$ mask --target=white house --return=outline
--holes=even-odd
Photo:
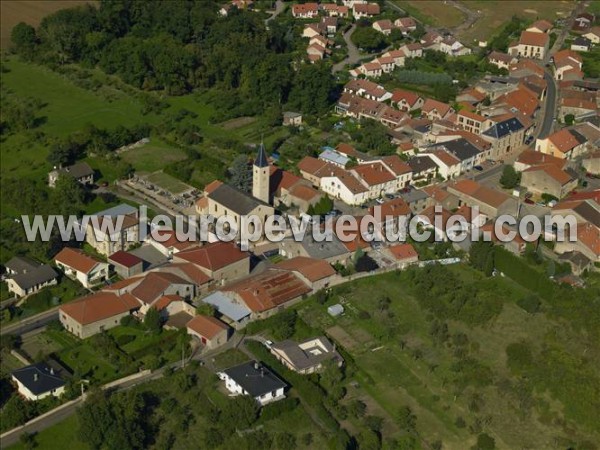
[[[270,370],[259,362],[255,361],[250,361],[230,368],[218,373],[217,376],[224,382],[227,389],[233,396],[242,395],[248,395],[252,397],[262,406],[275,401],[285,398],[285,390],[288,385]]]
[[[89,288],[107,279],[109,275],[109,267],[108,263],[97,260],[85,254],[82,250],[66,247],[56,255],[54,259],[56,266],[60,269],[69,277],[75,279],[81,283],[84,287]]]
[[[19,394],[28,400],[35,401],[51,396],[60,397],[65,391],[65,381],[57,374],[53,368],[42,362],[15,370],[11,375],[12,381],[16,384]]]

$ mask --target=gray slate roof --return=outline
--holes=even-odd
[[[265,148],[263,143],[261,141],[256,159],[254,163],[255,166],[263,168],[269,166]]]
[[[271,371],[260,363],[254,361],[250,361],[222,371],[225,373],[253,397],[258,397],[281,388],[286,388],[287,384]]]
[[[437,166],[433,159],[428,156],[416,156],[410,158],[407,163],[411,167],[413,174],[418,174],[426,171],[433,168],[436,168]]]
[[[203,302],[212,305],[218,310],[220,314],[224,315],[237,322],[243,319],[251,314],[251,310],[247,308],[244,304],[239,303],[222,292],[217,291],[202,299]]]
[[[42,362],[18,369],[11,373],[13,377],[14,377],[35,395],[37,396],[61,387],[65,385],[65,381],[56,374],[52,373],[52,369],[47,364]]]
[[[214,201],[222,205],[229,210],[240,215],[245,215],[249,213],[257,207],[264,204],[264,203],[246,193],[226,184],[222,184],[209,194],[208,197]]]
[[[136,208],[130,205],[124,203],[114,207],[101,211],[93,215],[102,217],[106,216],[113,217],[124,215],[129,215],[137,212]]]
[[[77,179],[89,176],[94,174],[94,170],[85,162],[78,162],[78,163],[58,169],[56,170],[59,175],[69,175]]]
[[[498,123],[483,132],[484,135],[489,136],[493,138],[499,139],[507,135],[521,130],[525,126],[516,118],[514,117]]]
[[[39,284],[45,283],[57,278],[58,274],[49,266],[44,264],[30,271],[29,271],[15,275],[12,278],[14,281],[21,289],[26,290],[31,288]]]
[[[438,145],[436,145],[432,148],[445,148],[449,153],[453,155],[461,161],[467,160],[475,156],[480,153],[479,149],[463,138],[445,142]]]
[[[33,260],[27,257],[15,256],[8,261],[5,265],[7,269],[11,271],[19,274],[35,270],[41,265]]]
[[[284,352],[288,359],[297,370],[303,370],[318,365],[323,362],[332,359],[341,360],[341,356],[335,349],[331,342],[324,336],[308,339],[300,343],[290,340],[286,340],[273,344],[271,348]],[[312,346],[305,349],[301,348],[301,345],[315,340],[319,340],[323,348],[317,345]]]

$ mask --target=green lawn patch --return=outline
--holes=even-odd
[[[88,446],[80,441],[77,436],[78,420],[76,415],[72,415],[59,423],[36,434],[35,437],[36,448],[52,450],[61,450],[65,449],[74,450],[89,450]],[[11,450],[27,450],[21,443],[19,443],[7,448]]]

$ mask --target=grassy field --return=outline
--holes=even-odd
[[[190,190],[192,187],[186,184],[166,173],[160,171],[147,175],[145,178],[150,182],[176,195]]]
[[[1,30],[0,48],[5,49],[10,46],[10,36],[13,27],[20,22],[24,22],[34,26],[38,25],[43,17],[60,9],[72,7],[84,4],[94,4],[98,2],[87,0],[55,0],[47,1],[38,0],[34,1],[22,0],[3,0],[0,4],[1,26]]]
[[[77,437],[78,420],[76,415],[72,415],[63,421],[35,435],[36,448],[43,449],[58,449],[81,450],[89,450],[88,446],[80,441]],[[19,443],[9,447],[12,450],[26,450],[26,447]]]
[[[187,159],[184,151],[168,145],[160,141],[153,141],[141,147],[132,149],[121,153],[121,157],[125,162],[129,163],[139,171],[144,172],[154,172],[162,169],[166,164]]]
[[[428,0],[421,1],[411,0],[394,0],[394,3],[404,10],[410,15],[414,17],[423,23],[429,25],[436,27],[447,27],[449,28],[457,26],[464,21],[465,16],[459,9],[446,5],[442,1]]]
[[[552,0],[546,1],[528,1],[472,0],[462,0],[461,2],[473,11],[477,11],[481,13],[482,17],[478,19],[472,27],[459,33],[459,37],[464,39],[464,43],[468,45],[480,40],[487,40],[495,34],[515,15],[531,20],[544,19],[551,21],[567,16],[574,6],[574,2]]]

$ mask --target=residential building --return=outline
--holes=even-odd
[[[553,26],[549,21],[543,20],[537,20],[526,29],[526,31],[530,32],[543,33],[548,33],[552,30]]]
[[[431,120],[444,119],[455,112],[453,108],[448,104],[431,99],[427,99],[421,107],[422,114]]]
[[[68,247],[64,247],[54,258],[55,264],[60,269],[69,277],[75,279],[81,283],[84,287],[89,288],[102,282],[108,279],[109,271],[108,263],[102,262],[87,255],[81,250]]]
[[[59,319],[64,328],[78,337],[84,339],[101,332],[115,327],[119,325],[122,318],[129,315],[134,311],[139,309],[142,305],[132,294],[128,293],[122,295],[101,291],[86,297],[67,303],[61,306],[59,310]]]
[[[411,111],[416,110],[422,108],[425,100],[415,92],[399,89],[393,91],[391,98],[391,104],[397,108],[402,111]]]
[[[556,132],[545,138],[537,139],[536,144],[536,150],[543,153],[562,159],[573,159],[582,154],[585,150],[586,138],[574,128],[565,128]]]
[[[287,111],[283,113],[283,125],[286,126],[298,126],[302,125],[302,114],[295,112],[289,111]]]
[[[292,15],[294,18],[307,19],[311,19],[317,17],[319,13],[319,7],[318,3],[304,3],[302,4],[294,4],[292,7]]]
[[[540,33],[532,31],[523,31],[518,42],[510,44],[508,48],[508,53],[513,56],[518,56],[523,58],[527,58],[543,60],[545,57],[549,47],[549,35],[545,33]]]
[[[575,39],[572,41],[570,49],[576,51],[581,51],[586,52],[590,51],[592,44],[591,40],[587,39],[586,37],[580,36]]]
[[[529,191],[539,195],[545,194],[549,194],[559,199],[562,198],[577,187],[578,183],[578,177],[576,172],[568,168],[563,170],[552,164],[544,164],[531,167],[523,171],[521,175],[521,186],[526,188]]]
[[[66,382],[58,373],[54,367],[42,362],[23,367],[16,370],[11,373],[11,379],[16,386],[19,394],[26,399],[32,401],[41,400],[49,396],[59,397],[64,394]]]
[[[600,42],[600,26],[597,26],[590,28],[589,31],[583,33],[582,36],[589,40],[593,44],[599,44]]]
[[[405,17],[394,20],[394,25],[405,35],[417,30],[417,24],[415,20],[411,17]]]
[[[488,56],[488,62],[502,69],[509,69],[510,64],[517,62],[517,58],[509,54],[496,51],[492,51]]]
[[[487,122],[487,118],[477,113],[462,109],[456,115],[456,122],[458,126],[467,131],[474,134],[479,135],[484,130],[484,126]]]
[[[389,246],[386,250],[392,256],[396,263],[399,269],[403,269],[409,266],[418,262],[419,257],[417,252],[411,244],[407,243],[400,243]]]
[[[387,36],[389,36],[395,27],[391,20],[387,19],[383,19],[385,20],[381,20],[373,22],[372,27],[372,28],[381,33]]]
[[[520,119],[510,114],[505,115],[492,118],[493,124],[486,130],[481,133],[481,137],[492,144],[492,148],[490,154],[491,158],[497,160],[502,159],[503,155],[523,145],[526,129],[523,123],[523,118]]]
[[[108,262],[116,273],[122,278],[126,279],[142,273],[144,269],[144,261],[140,258],[128,252],[122,251],[118,251],[108,257]]]
[[[335,344],[333,344],[324,336],[320,336],[315,338],[310,338],[304,341],[298,343],[291,340],[286,340],[276,343],[271,346],[271,352],[284,366],[293,371],[303,374],[311,374],[321,371],[325,366],[325,364],[332,364],[338,367],[342,366],[344,361],[340,354],[336,351]]]
[[[207,244],[201,247],[180,252],[174,255],[173,262],[178,263],[189,262],[195,265],[218,284],[222,284],[239,279],[248,275],[250,271],[250,254],[242,251],[234,244],[230,242],[217,241],[217,242]]]
[[[223,345],[228,341],[230,328],[226,324],[214,317],[201,315],[197,315],[186,324],[187,332],[188,334],[197,338],[206,349],[211,350]]]
[[[319,259],[302,256],[298,256],[279,262],[274,267],[279,270],[285,270],[294,272],[303,282],[311,287],[315,291],[328,287],[330,283],[336,276],[336,270],[326,261]]]
[[[253,398],[262,406],[285,398],[285,391],[288,385],[267,367],[260,363],[255,361],[250,361],[217,373],[218,377],[225,382],[225,386],[232,395],[247,395]]]
[[[94,170],[85,162],[79,162],[70,166],[56,168],[50,172],[48,176],[49,180],[49,187],[55,187],[57,179],[62,176],[69,176],[73,178],[82,185],[92,185],[94,181]]]
[[[482,213],[489,217],[494,218],[504,214],[508,214],[515,215],[517,208],[517,201],[512,197],[502,192],[487,187],[469,179],[465,179],[449,184],[447,190],[459,198],[459,206],[466,205],[472,207],[477,206]]]
[[[17,256],[8,261],[6,265],[8,276],[5,280],[8,287],[8,291],[13,293],[18,297],[23,297],[37,292],[43,288],[57,284],[58,274],[49,266],[45,264],[41,264],[28,258]]]
[[[375,16],[380,14],[380,8],[379,4],[375,3],[356,3],[356,1],[352,7],[352,11],[354,19],[357,20],[364,18],[371,18]]]

